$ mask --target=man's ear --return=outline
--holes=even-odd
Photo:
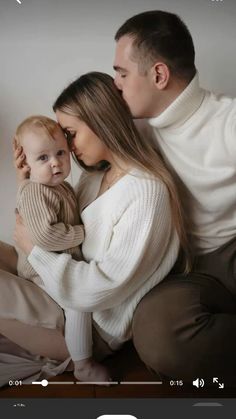
[[[153,80],[156,86],[159,90],[161,90],[165,89],[168,84],[170,77],[170,71],[168,67],[165,63],[161,62],[156,62],[152,68],[152,70]]]

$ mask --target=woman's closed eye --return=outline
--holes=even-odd
[[[72,131],[65,130],[65,132],[64,130],[65,136],[66,138],[69,143],[72,141],[76,134],[76,132]]]

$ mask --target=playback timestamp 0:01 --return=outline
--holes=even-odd
[[[10,387],[15,386],[19,386],[23,385],[23,382],[20,380],[9,380],[9,381],[8,383]]]

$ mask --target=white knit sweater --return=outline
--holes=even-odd
[[[195,224],[191,230],[198,252],[205,253],[214,250],[236,236],[236,99],[216,95],[200,88],[197,75],[187,87],[167,109],[157,117],[149,120],[149,134],[145,130],[145,138],[150,134],[154,136],[164,157],[184,184],[182,191],[182,199],[189,217],[192,217]]]
[[[85,311],[93,311],[93,322],[101,335],[113,349],[117,349],[122,343],[131,337],[131,324],[134,311],[139,301],[150,289],[164,278],[175,263],[179,247],[179,240],[171,222],[169,198],[166,188],[159,180],[145,177],[144,173],[135,169],[121,179],[102,195],[96,198],[100,187],[103,175],[99,173],[86,176],[80,183],[78,194],[79,201],[82,211],[81,216],[85,229],[85,238],[82,248],[85,261],[78,262],[71,259],[71,255],[47,252],[35,245],[28,259],[36,271],[42,278],[48,293],[64,308],[68,307]]]

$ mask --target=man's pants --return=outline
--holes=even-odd
[[[194,264],[193,271],[186,276],[172,273],[160,284],[151,290],[141,301],[136,310],[133,323],[133,334],[135,346],[143,362],[153,370],[165,376],[187,380],[191,380],[197,377],[217,377],[222,378],[231,377],[236,379],[236,237],[212,253],[198,257]]]

